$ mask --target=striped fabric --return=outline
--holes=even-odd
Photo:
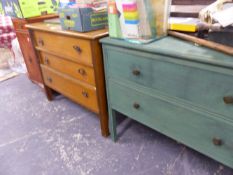
[[[10,17],[2,16],[0,14],[0,34],[6,33],[10,33],[14,31],[13,25]]]
[[[16,38],[16,34],[13,32],[9,33],[0,34],[0,48],[10,48],[13,46],[11,44],[12,40]]]
[[[15,34],[12,22],[10,17],[2,16],[0,16],[0,47],[3,48],[9,48],[13,47],[11,45],[12,40],[16,38],[16,34]]]

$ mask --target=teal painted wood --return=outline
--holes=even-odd
[[[125,49],[121,49],[121,51],[112,48],[107,50],[108,58],[108,76],[115,78],[136,82],[147,87],[154,88],[162,92],[172,96],[187,100],[188,102],[192,102],[194,106],[199,106],[206,109],[223,115],[233,121],[233,104],[225,104],[223,99],[224,97],[233,95],[233,69],[225,70],[225,72],[217,67],[212,65],[206,66],[204,67],[191,65],[187,65],[184,61],[180,61],[179,63],[175,62],[164,56],[148,54],[146,56],[141,52],[132,51]],[[134,71],[138,71],[139,75],[134,75]]]
[[[116,122],[116,112],[114,109],[113,111],[111,107],[110,109],[109,112],[109,121],[110,125],[109,126],[112,140],[115,142],[117,141],[117,131],[116,127],[117,129]]]
[[[159,99],[153,94],[148,95],[140,91],[140,88],[123,85],[119,83],[110,80],[108,85],[109,89],[110,101],[113,109],[120,111],[130,117],[173,138],[209,156],[222,162],[231,167],[233,167],[233,139],[232,135],[233,131],[233,125],[227,122],[218,119],[214,119],[207,114],[203,113],[199,113],[177,105],[171,103],[164,99]],[[213,144],[213,138],[217,138],[222,140],[222,146],[217,146]],[[134,106],[136,103],[140,106],[137,110]]]
[[[115,143],[117,140],[117,129],[116,118],[116,114],[114,110],[112,110],[112,107],[110,103],[108,101],[108,106],[109,122],[109,131],[112,139]],[[108,57],[106,53],[108,52],[103,52],[103,59],[104,67],[105,71],[108,70],[107,57],[108,59]],[[110,97],[109,94],[108,83],[108,79],[109,78],[105,77],[106,83],[106,91],[107,99],[111,98]],[[105,75],[107,75],[106,72]]]
[[[102,39],[103,45],[104,57],[109,113],[109,125],[111,132],[112,139],[116,141],[117,135],[116,128],[115,111],[118,111],[187,145],[229,166],[233,168],[233,138],[232,134],[233,128],[232,105],[224,105],[222,98],[226,95],[233,96],[232,86],[233,80],[233,57],[202,47],[198,47],[187,42],[170,37],[167,37],[163,39],[147,45],[137,45],[109,38]],[[133,74],[131,72],[136,69]]]
[[[146,52],[148,53],[159,54],[173,57],[174,58],[182,59],[195,62],[199,62],[203,63],[212,64],[225,67],[233,68],[233,60],[232,56],[224,54],[208,48],[194,45],[195,44],[191,43],[172,37],[168,36],[170,37],[165,37],[155,42],[148,44],[142,45],[129,43],[122,40],[112,39],[108,37],[100,40],[102,43],[108,45],[115,46],[119,48],[124,48]]]

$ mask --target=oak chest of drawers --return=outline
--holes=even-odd
[[[52,89],[58,92],[99,115],[100,119],[102,135],[107,136],[109,135],[108,126],[108,120],[105,87],[105,83],[103,65],[102,50],[99,41],[100,38],[105,36],[108,34],[107,30],[102,30],[85,33],[81,33],[61,30],[60,26],[55,24],[37,23],[36,24],[26,25],[30,30],[39,59],[46,93],[48,99],[52,101]]]
[[[194,149],[215,159],[233,168],[233,57],[207,48],[195,46],[194,44],[179,40],[172,37],[167,37],[153,43],[145,45],[136,45],[117,40],[106,38],[102,39],[104,55],[105,71],[106,82],[108,98],[109,116],[109,125],[112,138],[116,141],[116,111],[124,114],[156,130],[189,146]]]

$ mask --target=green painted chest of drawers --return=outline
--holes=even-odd
[[[118,40],[107,38],[102,39],[103,48],[109,111],[109,125],[111,132],[112,140],[117,140],[116,123],[116,111],[124,114],[135,120],[140,122],[208,156],[233,168],[233,57],[207,48],[202,47],[171,37],[167,37],[150,44],[144,45],[137,45]]]

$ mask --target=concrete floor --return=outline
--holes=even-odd
[[[24,74],[13,79],[0,83],[0,170],[0,175],[104,175],[221,175],[233,175],[233,170],[222,165],[209,158],[178,143],[155,131],[136,122],[121,116],[119,130],[120,134],[120,138],[117,143],[113,143],[110,138],[106,139],[100,136],[99,121],[95,115],[61,96],[52,102],[48,102],[40,88],[30,82]]]

